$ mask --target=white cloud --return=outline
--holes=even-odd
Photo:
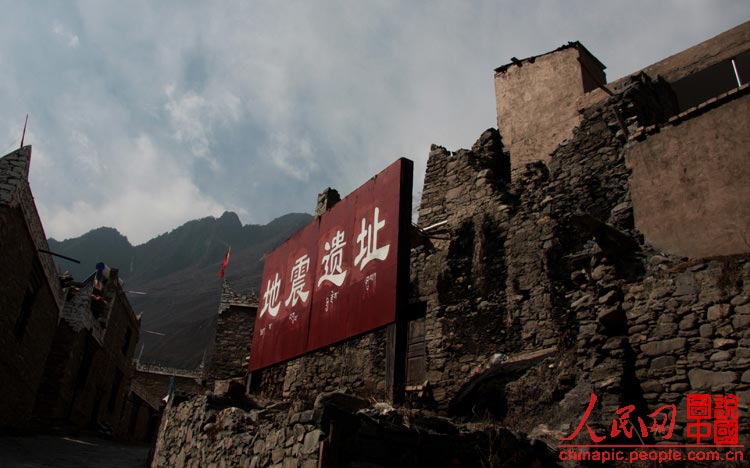
[[[283,132],[275,132],[272,136],[270,143],[266,151],[269,155],[274,165],[280,169],[289,176],[297,180],[302,181],[308,180],[312,172],[317,166],[315,159],[315,154],[311,144],[306,138],[302,138]]]
[[[77,236],[96,226],[115,226],[135,244],[145,242],[156,234],[168,231],[188,220],[213,215],[219,215],[224,211],[221,205],[200,191],[191,181],[186,171],[177,164],[175,156],[156,148],[148,136],[140,134],[134,140],[120,143],[129,147],[130,159],[111,161],[112,171],[100,179],[98,186],[87,192],[86,196],[75,200],[61,200],[39,203],[39,209],[47,234],[60,239]],[[116,175],[127,171],[129,177],[123,178]]]
[[[190,90],[179,95],[179,97],[174,85],[172,84],[166,87],[165,93],[167,97],[165,108],[169,116],[169,121],[177,141],[187,144],[194,156],[209,161],[213,169],[218,169],[216,161],[211,154],[211,143],[214,137],[213,133],[216,126],[226,126],[238,122],[242,115],[241,102],[238,97],[229,92],[222,92],[207,98]]]
[[[67,47],[74,48],[78,47],[80,41],[78,36],[74,34],[65,27],[59,21],[55,21],[52,28],[52,32],[61,38]]]

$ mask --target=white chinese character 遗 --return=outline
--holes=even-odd
[[[278,272],[275,275],[273,280],[268,280],[265,292],[263,294],[264,304],[260,314],[261,318],[267,310],[271,316],[275,317],[278,313],[280,305],[278,299],[281,283]]]
[[[300,298],[303,303],[305,303],[309,295],[309,291],[304,291],[303,289],[305,285],[305,276],[309,270],[309,256],[306,254],[296,260],[292,269],[290,281],[292,282],[292,288],[290,294],[284,302],[285,306],[295,306]]]
[[[359,245],[359,252],[355,258],[354,263],[355,266],[359,265],[361,271],[371,260],[385,260],[389,252],[390,244],[381,247],[377,247],[377,232],[385,226],[385,220],[379,220],[379,208],[375,206],[374,213],[373,224],[368,224],[363,217],[361,221],[361,230],[357,237],[357,242]]]
[[[337,286],[341,286],[347,275],[347,271],[342,271],[343,248],[346,244],[343,231],[337,231],[330,241],[327,241],[324,246],[327,253],[322,260],[324,272],[318,280],[317,286],[319,287],[324,281],[328,281]]]

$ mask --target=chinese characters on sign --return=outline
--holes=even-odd
[[[318,279],[317,285],[319,288],[324,281],[328,281],[335,285],[340,287],[346,278],[347,272],[342,269],[343,248],[347,245],[344,239],[344,231],[338,230],[329,242],[325,241],[325,250],[327,253],[322,260],[322,264],[324,272]]]
[[[272,252],[266,256],[259,309],[251,351],[250,370],[258,369],[343,340],[385,325],[395,320],[397,299],[399,262],[408,262],[408,249],[399,249],[408,234],[411,194],[411,162],[402,158],[356,190]]]
[[[354,261],[355,266],[359,265],[360,270],[363,270],[368,263],[373,260],[385,260],[388,256],[390,245],[385,245],[377,248],[378,240],[378,231],[382,229],[385,225],[385,220],[379,220],[379,208],[376,206],[374,210],[373,223],[367,223],[364,217],[361,221],[361,230],[357,237],[357,242],[359,245],[359,252]]]
[[[279,304],[278,298],[281,282],[277,273],[276,273],[273,280],[268,280],[263,297],[264,305],[260,312],[261,316],[267,312],[274,317],[278,314]]]
[[[292,307],[296,305],[299,298],[303,303],[306,302],[310,292],[304,290],[305,284],[305,279],[309,269],[309,258],[306,254],[296,260],[291,275],[290,282],[292,285],[291,291],[285,302],[285,306],[289,306],[290,300]]]

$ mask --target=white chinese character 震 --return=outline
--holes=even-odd
[[[273,280],[268,280],[265,292],[263,294],[264,304],[260,314],[261,318],[267,310],[271,316],[275,317],[278,313],[280,305],[278,297],[281,285],[281,281],[277,272],[275,275]]]
[[[361,271],[371,260],[385,260],[389,252],[389,244],[381,247],[377,247],[377,232],[385,226],[385,220],[379,220],[379,208],[375,206],[374,213],[373,224],[367,223],[364,217],[361,221],[361,230],[357,237],[357,242],[359,245],[359,252],[355,258],[354,263],[355,266],[359,265]]]
[[[318,288],[324,281],[329,281],[337,286],[341,286],[347,275],[347,271],[342,271],[343,248],[346,244],[343,231],[337,231],[330,241],[326,241],[324,246],[327,253],[322,260],[324,272],[320,277],[317,284]]]
[[[290,281],[292,282],[292,288],[289,295],[284,302],[285,306],[295,306],[300,298],[303,303],[305,303],[309,295],[309,291],[304,291],[303,289],[305,285],[305,276],[309,270],[309,256],[306,254],[296,260],[292,269]]]

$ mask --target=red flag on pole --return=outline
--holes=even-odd
[[[225,270],[225,269],[228,264],[230,255],[231,247],[230,245],[226,254],[221,267],[220,274],[220,278],[224,278]]]

